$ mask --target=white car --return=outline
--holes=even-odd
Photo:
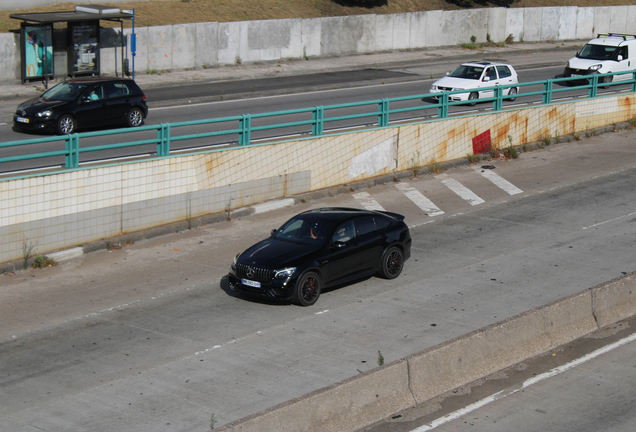
[[[514,68],[509,64],[486,62],[474,62],[469,63],[464,63],[441,79],[434,82],[429,93],[439,93],[443,91],[468,90],[467,92],[448,95],[450,101],[471,101],[470,105],[475,105],[478,99],[492,97],[494,93],[493,89],[487,90],[479,90],[483,88],[493,87],[497,85],[518,84],[518,76]],[[516,95],[518,91],[517,87],[509,87],[503,91],[507,95]],[[515,101],[514,97],[506,100]],[[439,96],[433,96],[436,100]]]

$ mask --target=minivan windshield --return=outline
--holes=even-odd
[[[86,84],[76,83],[62,82],[53,87],[49,90],[42,94],[42,99],[65,101],[70,101],[76,98],[87,86]]]
[[[609,60],[614,58],[614,55],[619,48],[620,47],[614,46],[601,45],[593,44],[586,44],[577,55],[578,58],[596,60]]]

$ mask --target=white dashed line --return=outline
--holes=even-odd
[[[485,170],[478,168],[475,169],[480,171],[481,175],[506,192],[511,195],[522,193],[523,191],[515,186],[492,171],[490,170]]]
[[[441,210],[427,198],[414,188],[407,185],[403,183],[399,183],[394,185],[415,204],[421,209],[429,216],[435,216],[440,215],[445,213]]]
[[[372,198],[369,193],[365,192],[361,192],[353,195],[353,197],[360,201],[361,204],[366,210],[384,211],[384,208],[376,201]]]
[[[447,178],[440,181],[460,197],[465,200],[470,204],[474,206],[485,202],[485,201],[469,189],[454,179]],[[441,175],[436,178],[443,178]]]

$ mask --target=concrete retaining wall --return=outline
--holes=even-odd
[[[510,36],[516,41],[530,41],[589,39],[601,32],[627,33],[636,34],[636,5],[624,6],[598,7],[490,8],[443,11],[430,11],[396,14],[299,19],[266,20],[222,23],[212,22],[136,28],[137,38],[137,54],[135,58],[135,73],[142,73],[155,70],[174,70],[261,61],[274,61],[282,59],[355,54],[455,45],[470,42],[472,35],[479,42],[485,42],[489,36],[492,41],[503,41]],[[19,45],[11,33],[0,34],[0,45],[6,52],[0,68],[0,80],[19,80]],[[101,48],[101,71],[111,75],[121,70],[120,60],[117,69],[114,58],[121,58],[121,48]],[[66,73],[65,52],[56,52],[56,74],[62,78]],[[107,32],[113,29],[102,29],[102,37]],[[132,29],[124,29],[125,35],[129,35]]]
[[[197,154],[79,169],[61,173],[0,181],[0,239],[0,263],[20,259],[26,242],[37,246],[37,253],[41,254],[99,240],[254,204],[276,198],[308,192],[408,170],[417,156],[421,166],[461,159],[473,153],[473,138],[489,131],[493,146],[508,147],[510,137],[515,145],[540,141],[546,136],[569,135],[636,118],[636,95],[616,95],[607,97],[439,120],[269,144],[252,145]]]
[[[481,329],[352,378],[233,422],[218,429],[222,432],[235,431],[354,431],[381,420],[398,411],[412,407],[466,384],[575,340],[601,328],[636,314],[636,272],[580,292]],[[390,406],[397,408],[386,414]]]

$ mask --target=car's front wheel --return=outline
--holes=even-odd
[[[472,92],[471,94],[470,92],[468,99],[470,103],[468,104],[471,106],[475,106],[477,102],[476,102],[479,97],[478,93],[476,92]]]
[[[68,115],[62,115],[58,120],[56,125],[57,133],[61,135],[71,134],[75,131],[77,126],[75,120],[72,116]]]
[[[613,76],[604,76],[606,77],[602,77],[598,80],[599,84],[607,84],[612,82],[613,80]],[[602,85],[601,87],[605,89],[609,88],[611,86],[607,85]]]
[[[320,277],[316,272],[309,271],[300,276],[296,284],[296,292],[295,299],[298,304],[302,306],[311,306],[317,301],[321,293],[321,282]]]
[[[508,95],[511,96],[513,96],[517,94],[517,88],[513,87],[511,88],[510,89]],[[515,101],[516,99],[516,97],[513,97],[508,99],[510,101]]]
[[[143,113],[140,108],[134,107],[128,113],[126,118],[128,127],[136,127],[140,126],[143,122],[144,118]]]
[[[400,248],[395,246],[390,248],[384,253],[381,264],[380,273],[383,278],[389,279],[393,279],[399,276],[403,268],[404,262],[404,257],[403,253]]]

